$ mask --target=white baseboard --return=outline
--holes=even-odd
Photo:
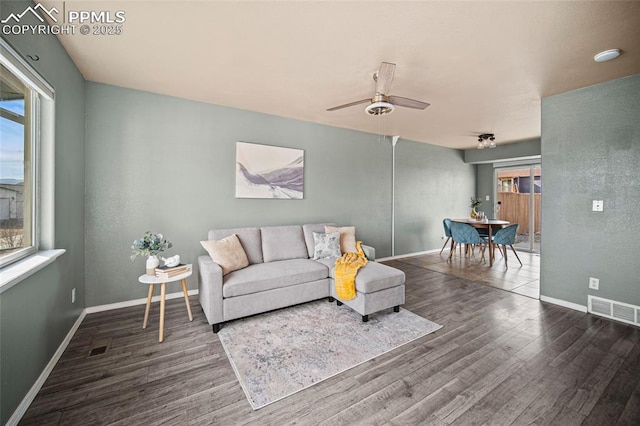
[[[406,254],[398,255],[376,259],[376,262],[380,261],[384,261],[395,260],[410,257],[416,256],[438,252],[441,250],[439,249],[432,249],[432,250],[410,253]]]
[[[142,298],[128,301],[96,306],[83,309],[80,315],[39,377],[9,419],[6,426],[12,426],[17,425],[37,395],[78,329],[87,314],[122,308],[126,307],[146,304],[147,298]],[[174,293],[165,294],[165,300],[185,297],[181,291]],[[198,289],[188,291],[189,296],[198,295]],[[160,295],[152,297],[152,302],[158,302],[160,299]]]
[[[12,415],[9,419],[6,425],[9,426],[17,425],[37,395],[60,358],[69,344],[86,315],[86,308],[80,314],[78,318],[42,372],[34,384],[25,396]]]
[[[146,298],[141,298],[127,301],[95,306],[86,308],[86,313],[88,314],[116,309],[133,306],[140,305],[145,305],[147,300]],[[169,293],[164,296],[166,300],[184,297],[182,292]],[[188,290],[189,296],[198,295],[198,288],[193,290]],[[152,297],[152,302],[158,302],[161,296],[157,295]]]
[[[540,301],[550,303],[561,306],[581,312],[586,313],[588,312],[587,306],[585,306],[570,302],[559,299],[552,298],[547,296],[541,295],[540,297]]]

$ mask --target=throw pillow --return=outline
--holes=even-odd
[[[221,266],[224,275],[248,266],[249,264],[247,256],[236,234],[233,234],[221,240],[215,240],[201,241],[201,244],[208,253],[214,262]]]
[[[313,232],[314,244],[314,252],[313,259],[316,260],[326,258],[337,258],[341,257],[340,242],[340,232],[328,233],[323,233]]]
[[[342,254],[347,253],[357,253],[355,231],[355,226],[343,227],[325,226],[325,232],[327,233],[340,232],[340,245]]]

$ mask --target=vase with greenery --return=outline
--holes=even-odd
[[[477,208],[481,206],[482,202],[483,201],[479,198],[471,197],[470,200],[470,206],[472,209],[470,213],[470,217],[475,220],[477,220],[479,216],[478,215]]]
[[[142,238],[134,240],[131,249],[132,249],[131,260],[133,261],[138,255],[147,257],[146,264],[146,275],[155,275],[155,269],[159,264],[158,254],[172,247],[172,243],[167,240],[161,233],[156,234],[147,231]]]

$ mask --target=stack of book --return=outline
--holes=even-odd
[[[155,273],[156,277],[166,279],[179,275],[191,270],[191,264],[180,264],[172,267],[162,266],[156,268]]]

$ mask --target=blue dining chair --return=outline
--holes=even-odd
[[[475,228],[465,223],[451,222],[450,224],[452,237],[454,244],[449,256],[448,261],[451,261],[453,253],[457,244],[467,244],[467,253],[469,245],[475,245],[477,244],[481,246],[481,261],[485,260],[484,252],[485,250],[485,240],[483,240]]]
[[[517,234],[518,224],[513,224],[508,226],[497,231],[493,237],[493,244],[497,245],[504,257],[505,261],[505,267],[508,268],[507,261],[507,245],[509,245],[519,262],[522,267],[523,265],[514,247],[513,246],[516,242],[516,238]],[[502,245],[502,248],[499,246]]]
[[[450,240],[452,235],[451,234],[450,223],[451,225],[451,220],[450,218],[447,218],[443,219],[443,226],[445,235],[447,238],[440,252],[441,256],[442,252]]]

